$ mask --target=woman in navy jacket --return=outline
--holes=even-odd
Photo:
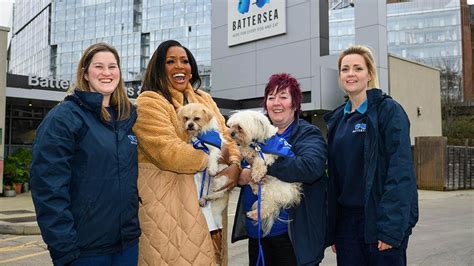
[[[286,158],[280,156],[275,163],[268,168],[268,174],[286,182],[303,182],[302,199],[299,205],[289,209],[281,210],[279,216],[283,221],[275,221],[269,235],[261,240],[266,265],[316,265],[323,259],[325,246],[327,210],[326,195],[328,181],[324,172],[326,164],[326,145],[318,128],[303,120],[298,118],[301,109],[302,93],[297,80],[288,74],[276,74],[271,76],[264,92],[264,107],[273,125],[278,128],[277,134],[291,144],[295,156]],[[250,169],[243,169],[238,183],[242,186],[237,208],[232,235],[232,242],[249,238],[249,265],[255,265],[258,260],[259,247],[257,237],[258,233],[256,225],[245,214],[256,200],[248,184],[251,174]]]
[[[409,236],[418,219],[418,205],[416,185],[413,167],[409,130],[409,120],[402,107],[394,100],[374,87],[378,86],[376,68],[371,51],[365,46],[352,46],[341,53],[338,62],[340,83],[349,97],[349,101],[325,116],[328,127],[328,169],[332,186],[330,216],[335,212],[335,221],[328,223],[335,226],[332,236],[333,250],[337,255],[338,265],[406,265],[406,250]]]
[[[86,49],[78,65],[76,87],[72,94],[50,111],[37,130],[33,151],[30,183],[39,226],[43,237],[55,265],[137,265],[139,231],[138,215],[137,170],[137,141],[131,130],[136,118],[136,113],[124,90],[124,84],[121,78],[119,57],[116,49],[104,43],[97,43]]]

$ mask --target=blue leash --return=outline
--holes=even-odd
[[[258,241],[259,251],[256,266],[258,266],[260,261],[263,266],[265,266],[264,255],[263,248],[261,244],[261,194],[261,182],[259,182],[258,185],[258,193],[257,198],[258,196],[257,205],[257,211],[258,217],[257,215],[258,233]],[[264,160],[264,155],[259,146],[258,145],[254,148],[259,152],[260,157]]]
[[[192,144],[195,149],[198,149],[203,151],[207,154],[209,154],[209,150],[205,143],[198,139],[194,140],[196,141],[192,141]],[[205,181],[207,174],[207,169],[206,167],[203,171],[202,178],[201,186],[199,196],[199,200],[201,200],[202,199],[205,185]],[[209,193],[211,178],[211,176],[209,176],[208,182],[208,186],[206,195],[210,194]]]
[[[249,146],[253,148],[259,153],[259,155],[263,161],[264,159],[264,152],[267,153],[285,157],[294,157],[295,155],[291,149],[291,145],[283,138],[277,135],[275,135],[263,143],[261,142],[255,142]],[[259,253],[256,265],[258,266],[260,261],[263,266],[265,266],[263,248],[261,244],[261,218],[260,214],[261,208],[261,181],[258,184],[258,202],[257,200],[258,208],[257,210],[258,214],[258,237]]]

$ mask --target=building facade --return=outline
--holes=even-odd
[[[329,6],[327,1],[316,1],[280,0],[285,3],[286,21],[274,20],[268,25],[264,23],[264,17],[271,13],[283,13],[282,7],[272,2],[262,8],[252,7],[254,13],[228,14],[240,9],[239,0],[232,0],[227,2],[217,1],[212,4],[213,14],[219,14],[212,17],[212,51],[213,95],[248,103],[244,108],[261,108],[265,85],[272,74],[284,72],[292,74],[299,82],[303,91],[302,112],[301,117],[319,126],[324,136],[326,128],[322,114],[332,110],[344,103],[345,99],[344,94],[338,83],[338,53],[331,53],[330,19],[328,15]],[[418,136],[441,136],[440,86],[439,71],[432,67],[390,56],[387,47],[387,5],[385,0],[356,1],[354,8],[351,1],[347,1],[347,8],[343,2],[338,8],[346,9],[350,7],[352,14],[352,28],[339,22],[341,34],[353,35],[353,43],[369,46],[373,52],[376,63],[381,89],[393,96],[403,105],[412,123],[412,140]],[[266,38],[227,42],[229,37],[251,34],[255,31],[264,31],[282,23],[286,24],[286,31],[282,34],[270,35],[265,32],[261,35]],[[431,95],[418,102],[414,95]],[[245,25],[244,31],[237,32],[241,23]],[[415,81],[417,94],[412,92]]]
[[[3,193],[3,177],[4,155],[4,147],[5,149],[4,136],[6,131],[5,126],[5,109],[1,107],[0,112],[0,184],[2,184],[0,187],[0,193]],[[0,26],[0,62],[6,62],[7,56],[7,45],[8,33],[10,29],[2,26]],[[5,106],[6,102],[6,64],[2,63],[4,64],[0,64],[0,106]]]
[[[149,59],[158,45],[164,40],[175,39],[190,49],[196,58],[203,76],[203,88],[209,91],[210,83],[210,49],[211,43],[210,0],[86,0],[82,1],[68,0],[42,0],[38,1],[22,0],[17,0],[14,9],[13,35],[10,48],[9,73],[26,75],[33,74],[42,77],[52,77],[63,80],[74,81],[77,64],[85,48],[94,43],[104,41],[114,46],[118,51],[121,57],[122,73],[124,81],[129,84],[140,81]]]
[[[238,0],[215,1],[201,0],[17,0],[15,3],[7,73],[23,75],[33,74],[38,78],[70,82],[75,80],[76,66],[84,49],[93,43],[104,41],[115,46],[121,55],[123,76],[129,97],[136,97],[141,83],[141,78],[149,59],[158,45],[164,40],[175,39],[187,46],[196,57],[203,80],[203,89],[210,90],[214,97],[226,99],[218,102],[225,113],[233,109],[259,107],[263,87],[271,73],[285,71],[293,73],[299,80],[304,90],[304,116],[315,123],[321,123],[321,113],[338,105],[342,96],[341,90],[337,90],[337,53],[352,43],[368,44],[375,52],[382,89],[390,93],[388,53],[436,66],[440,62],[450,67],[454,74],[454,95],[459,95],[463,83],[470,82],[466,75],[472,74],[472,51],[470,60],[466,60],[468,54],[465,47],[472,47],[472,37],[468,43],[460,26],[465,24],[463,17],[472,16],[472,6],[469,12],[461,13],[461,8],[466,6],[465,0],[387,0],[360,1],[346,0],[280,0],[271,2],[284,2],[286,14],[286,32],[276,37],[271,37],[230,47],[226,45],[228,5],[238,5]],[[36,127],[45,115],[64,95],[64,91],[26,90],[11,84],[6,91],[6,127],[4,131],[6,152],[10,152],[16,147],[31,145]],[[464,86],[464,97],[472,95],[472,83]],[[244,26],[254,22],[247,18],[240,22]],[[275,18],[275,13],[267,12],[265,18]],[[211,64],[214,77],[211,84]],[[252,4],[249,11],[258,8]]]
[[[30,147],[35,137],[35,130],[49,110],[64,98],[68,85],[75,80],[76,67],[84,50],[91,44],[104,41],[112,45],[120,52],[122,73],[130,97],[136,97],[141,84],[141,78],[146,66],[156,47],[164,40],[175,39],[190,49],[199,64],[199,68],[202,79],[202,89],[210,90],[211,37],[210,0],[41,0],[37,1],[25,0],[16,0],[14,7],[12,34],[9,50],[8,71],[5,108],[6,114],[2,139],[5,145],[5,154],[10,154],[20,147]]]
[[[457,101],[474,102],[473,92],[472,63],[472,50],[469,19],[470,15],[466,0],[439,0],[435,1],[423,0],[387,1],[387,37],[388,51],[398,56],[430,65],[441,69],[441,85],[443,97],[450,97]],[[329,0],[330,9],[329,13],[330,29],[330,54],[338,53],[346,47],[355,43],[354,26],[354,6],[361,2],[355,0],[354,5],[350,5],[348,0]]]

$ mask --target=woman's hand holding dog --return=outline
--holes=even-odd
[[[217,176],[227,176],[228,178],[228,182],[223,186],[219,189],[214,192],[225,190],[230,191],[238,184],[240,172],[241,172],[239,166],[236,164],[230,164],[230,165],[218,173]]]
[[[249,168],[244,168],[241,172],[239,178],[238,184],[241,186],[248,184],[251,180],[251,169]]]
[[[244,168],[241,173],[239,177],[239,178],[238,184],[241,186],[248,184],[251,182],[253,182],[251,175],[251,171],[253,171],[249,168]],[[261,182],[265,183],[265,178],[267,176],[264,176],[263,178],[262,176]]]

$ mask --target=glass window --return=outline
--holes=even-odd
[[[162,17],[161,24],[161,29],[168,29],[173,27],[173,17],[171,16],[167,17]]]
[[[184,15],[180,15],[182,16],[175,16],[174,19],[174,27],[179,27],[184,26]]]

